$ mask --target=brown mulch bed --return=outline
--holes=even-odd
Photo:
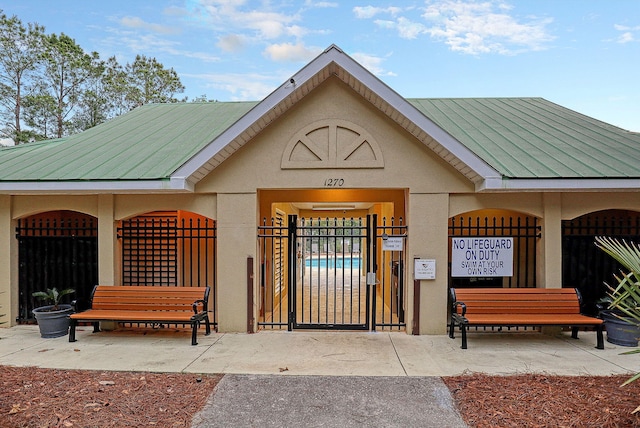
[[[442,378],[451,392],[464,419],[469,426],[478,428],[511,427],[592,427],[596,428],[615,427],[640,427],[640,413],[631,414],[640,404],[640,381],[621,387],[622,383],[630,376],[552,376],[540,374],[532,374],[509,376],[491,376],[480,374],[459,376]]]
[[[0,427],[96,427],[190,427],[193,416],[202,408],[222,376],[218,375],[168,374],[129,372],[113,372],[43,369],[31,367],[16,367],[0,366]]]
[[[203,407],[222,375],[177,374],[43,369],[31,367],[0,366],[0,427],[185,427],[190,427],[193,416]],[[451,391],[463,417],[469,426],[474,428],[497,427],[640,427],[640,414],[631,414],[640,403],[640,381],[621,387],[628,376],[595,377],[589,376],[555,376],[536,374],[508,376],[489,376],[482,373],[442,378]]]

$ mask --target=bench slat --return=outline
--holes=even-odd
[[[124,296],[120,298],[111,297],[107,298],[101,297],[94,298],[92,301],[92,307],[95,308],[103,304],[121,303],[126,302],[126,303],[146,305],[150,307],[157,305],[189,306],[197,300],[202,299],[202,295],[195,298],[191,297],[183,298],[165,298],[151,297],[147,298],[137,297],[131,297],[127,298]]]
[[[92,292],[91,309],[70,315],[71,327],[69,338],[70,343],[75,341],[75,328],[78,321],[93,322],[95,330],[99,321],[158,323],[189,323],[192,327],[192,344],[196,346],[196,329],[203,320],[206,328],[206,335],[210,335],[210,324],[207,307],[208,303],[209,287],[116,286],[115,286],[96,286]]]
[[[192,305],[172,305],[168,304],[164,305],[158,304],[151,306],[134,303],[123,302],[121,303],[112,303],[97,305],[92,308],[95,311],[100,310],[111,311],[109,310],[132,311],[151,311],[149,312],[158,311],[188,311],[193,313]],[[199,313],[203,310],[203,305],[201,304],[196,306]]]
[[[79,314],[72,314],[70,318],[79,319],[104,320],[115,321],[127,321],[131,322],[142,321],[140,322],[149,321],[160,320],[168,322],[189,322],[194,315],[193,311],[173,311],[169,312],[159,311],[151,311],[145,310],[141,311],[131,310],[93,310],[91,309]]]
[[[599,324],[603,321],[582,315],[548,314],[524,314],[518,315],[512,314],[504,315],[494,314],[496,315],[486,314],[474,314],[466,316],[470,325],[500,325],[504,326],[513,325],[526,325],[530,326],[541,325],[592,325]]]
[[[499,288],[492,287],[494,288],[455,288],[456,293],[473,293],[486,295],[489,294],[498,294],[514,292],[519,295],[530,294],[536,295],[547,294],[560,294],[575,295],[575,288]]]
[[[452,288],[451,293],[453,306],[451,310],[450,337],[454,339],[454,330],[457,323],[460,327],[462,332],[462,348],[467,349],[466,331],[469,326],[538,326],[547,325],[568,326],[572,327],[572,337],[577,338],[577,326],[595,326],[597,333],[597,349],[603,349],[602,326],[603,320],[580,314],[580,302],[577,290],[572,288],[550,289],[526,288],[466,288],[462,289]]]

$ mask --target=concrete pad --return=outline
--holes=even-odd
[[[36,366],[48,368],[169,372],[345,376],[446,376],[472,372],[499,374],[545,373],[559,375],[600,375],[640,373],[640,358],[636,355],[621,355],[621,353],[638,348],[623,347],[605,342],[605,350],[595,349],[595,332],[580,332],[578,341],[571,338],[567,331],[554,336],[535,333],[469,333],[468,350],[460,350],[460,337],[451,340],[448,336],[413,336],[400,332],[377,332],[265,331],[254,334],[213,333],[209,336],[198,334],[198,346],[190,346],[190,332],[186,330],[162,329],[122,329],[94,334],[91,327],[79,327],[77,334],[78,342],[68,343],[68,336],[50,339],[41,338],[36,325],[24,325],[0,329],[0,364],[19,366]]]
[[[7,329],[0,329],[0,364],[19,366],[35,366],[47,368],[100,370],[162,372],[182,372],[191,362],[197,358],[222,335],[213,334],[209,336],[198,337],[199,345],[190,346],[191,336],[190,331],[167,329],[122,329],[114,331],[93,333],[93,327],[78,327],[76,334],[77,342],[70,343],[67,336],[49,339],[40,338],[37,326],[18,326],[10,329],[9,334],[4,334]]]
[[[226,334],[186,369],[189,372],[243,373],[264,374],[280,373],[288,375],[370,376],[406,376],[387,333],[355,332],[304,332],[261,332],[253,335],[241,334]]]
[[[366,426],[399,427],[456,428],[466,426],[455,406],[448,390],[442,381],[435,377],[421,377],[298,376],[255,375],[225,375],[203,410],[194,417],[192,428],[231,427],[358,427]]]
[[[595,332],[581,332],[578,340],[572,339],[568,333],[552,336],[535,333],[510,333],[485,332],[480,333],[469,333],[467,350],[460,349],[461,342],[458,334],[454,340],[446,336],[419,336],[393,335],[392,340],[408,376],[448,376],[474,372],[498,375],[533,373],[545,373],[553,375],[605,375],[634,373],[640,371],[640,360],[632,356],[619,354],[632,349],[606,343],[604,350],[595,349],[596,341]]]

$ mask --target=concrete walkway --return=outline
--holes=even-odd
[[[581,332],[579,340],[571,339],[568,332],[552,336],[535,333],[469,333],[469,349],[461,350],[459,336],[452,340],[446,336],[411,336],[404,333],[370,332],[318,332],[312,331],[278,332],[265,331],[255,334],[214,333],[209,336],[198,335],[199,345],[190,346],[190,332],[167,329],[122,330],[93,334],[91,327],[79,327],[76,343],[68,343],[68,337],[41,339],[37,326],[18,326],[0,329],[0,365],[45,367],[43,368],[227,374],[201,414],[195,416],[194,427],[228,426],[407,426],[460,427],[464,425],[439,377],[476,372],[501,375],[545,372],[554,375],[607,375],[640,372],[640,357],[620,354],[631,349],[606,342],[604,351],[595,349],[595,333]]]

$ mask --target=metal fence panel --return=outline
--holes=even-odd
[[[31,322],[35,320],[31,311],[36,307],[44,305],[32,296],[33,292],[55,287],[59,290],[70,288],[75,290],[75,294],[64,296],[63,301],[68,304],[70,300],[78,300],[80,306],[87,304],[92,290],[98,279],[97,229],[94,219],[64,219],[39,217],[19,220],[16,232],[18,243],[19,287],[19,304],[17,322]]]

